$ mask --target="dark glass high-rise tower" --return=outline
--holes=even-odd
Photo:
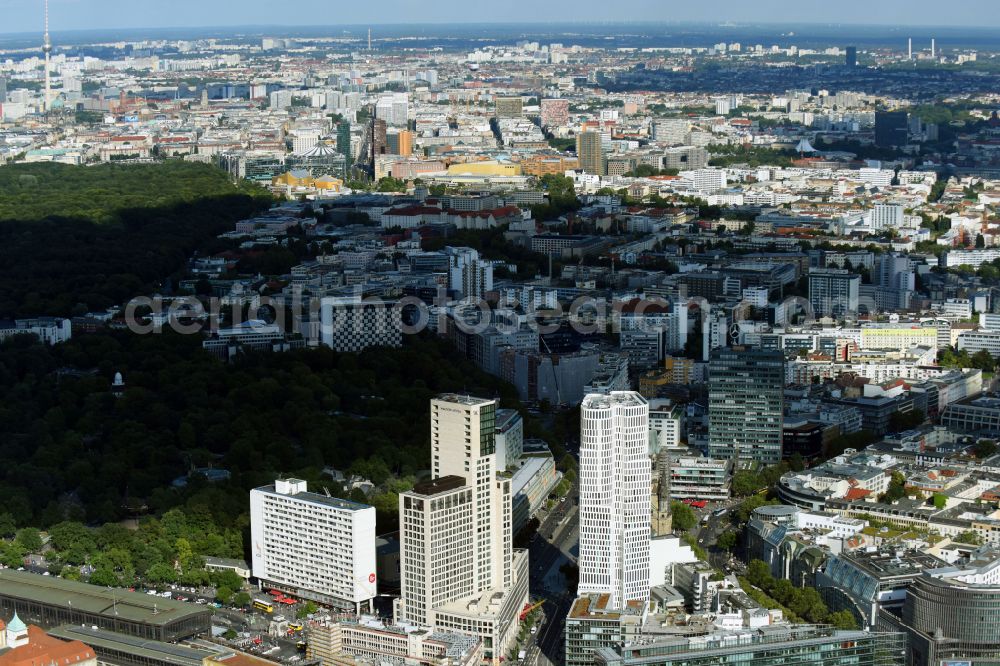
[[[780,462],[782,454],[783,420],[784,352],[755,349],[745,346],[714,350],[710,356],[709,373],[709,455],[714,458],[736,458],[774,464]]]

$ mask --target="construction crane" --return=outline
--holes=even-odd
[[[543,599],[533,604],[529,603],[525,605],[521,612],[519,616],[519,622],[523,622],[530,613],[539,608],[545,603],[545,599]]]

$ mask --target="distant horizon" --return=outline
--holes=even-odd
[[[841,26],[856,28],[885,29],[896,32],[907,29],[920,30],[936,29],[945,32],[969,30],[976,32],[997,30],[1000,25],[944,24],[936,23],[912,24],[836,21],[733,21],[727,22],[688,20],[667,20],[663,19],[643,21],[615,20],[552,20],[525,21],[420,21],[340,23],[321,24],[261,23],[198,25],[128,26],[57,29],[50,26],[50,32],[54,34],[71,34],[102,33],[110,31],[163,32],[188,31],[203,32],[219,30],[232,31],[252,30],[256,31],[277,30],[281,31],[335,29],[342,31],[349,29],[401,28],[411,26],[426,27],[460,27],[489,26],[509,28],[516,27],[530,28],[537,27],[579,26],[594,27],[606,26],[639,27],[685,26],[724,29],[775,27],[835,28]],[[22,38],[43,33],[41,27],[37,30],[25,30],[0,33],[0,37]]]
[[[803,3],[790,0],[758,0],[753,4],[740,0],[718,0],[709,8],[696,3],[672,3],[661,0],[630,0],[625,7],[596,0],[518,0],[475,6],[463,0],[381,0],[376,4],[335,5],[323,0],[300,0],[291,11],[275,16],[273,3],[262,0],[215,0],[211,2],[192,0],[49,0],[51,32],[102,30],[281,28],[328,26],[475,25],[485,24],[526,25],[577,24],[634,25],[679,24],[718,25],[730,22],[751,25],[877,26],[888,28],[946,27],[976,29],[1000,27],[1000,15],[993,0],[956,0],[945,7],[930,0],[890,0],[878,4],[860,0],[842,0],[835,4]],[[2,35],[32,34],[43,30],[43,0],[0,0],[0,14],[5,18]],[[632,20],[620,17],[624,10]]]

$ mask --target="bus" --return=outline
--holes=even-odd
[[[253,607],[258,610],[268,613],[273,613],[274,608],[272,602],[261,599],[253,599]]]

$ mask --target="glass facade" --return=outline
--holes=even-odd
[[[783,421],[784,357],[781,351],[768,351],[740,346],[729,349],[715,350],[711,355],[709,369],[709,457],[720,459],[736,458],[774,464],[780,462],[782,453]]]
[[[596,651],[594,662],[607,666],[724,666],[729,664],[743,666],[903,666],[905,653],[905,633],[869,633],[857,631],[839,631],[828,628],[798,626],[736,632],[715,635],[647,641],[618,648],[604,648]]]

